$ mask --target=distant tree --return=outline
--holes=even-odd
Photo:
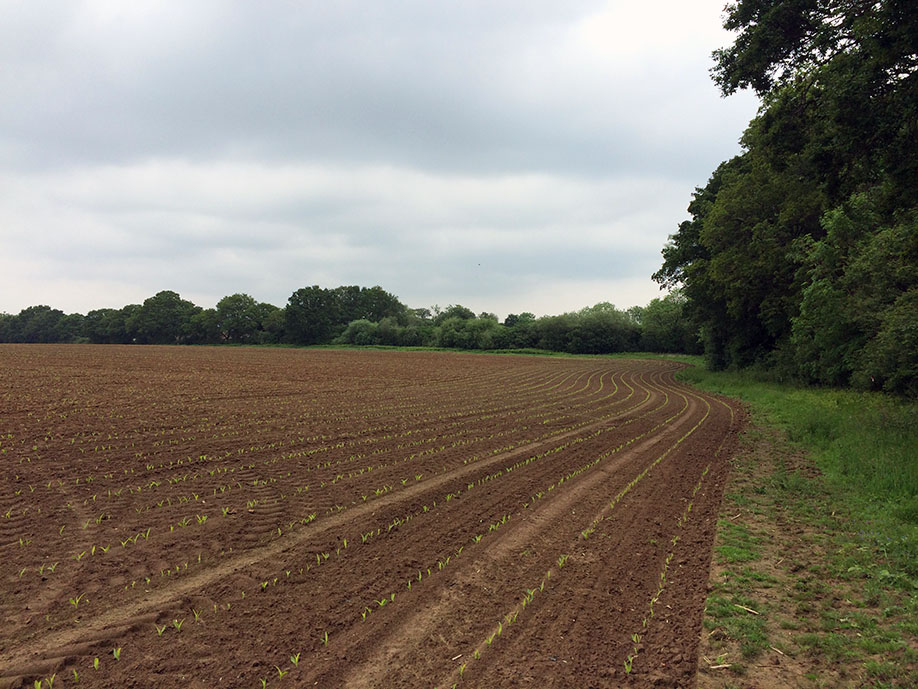
[[[447,308],[437,312],[434,318],[434,324],[439,326],[443,324],[447,319],[456,318],[463,320],[473,319],[476,317],[474,312],[470,309],[461,305],[449,305]]]
[[[453,317],[442,320],[437,327],[437,346],[449,348],[467,348],[468,340],[466,336],[464,325],[464,319]]]
[[[536,318],[534,314],[530,312],[524,312],[520,314],[509,314],[503,322],[508,331],[501,336],[501,341],[505,343],[504,348],[531,348],[536,346],[537,337],[534,332],[534,325],[536,322]]]
[[[261,328],[261,313],[256,300],[247,294],[237,293],[222,298],[216,305],[216,326],[223,341],[231,343],[242,343],[254,341],[257,331]]]
[[[359,294],[356,300],[355,307],[352,311],[342,308],[345,317],[352,321],[354,316],[375,322],[379,322],[386,318],[395,318],[401,326],[407,323],[407,311],[405,306],[393,295],[378,286],[368,288],[359,288]]]
[[[332,289],[323,289],[316,285],[298,290],[289,298],[285,316],[285,330],[288,341],[300,344],[314,344],[330,342],[344,331],[349,323],[356,320],[367,320],[371,322],[379,322],[386,318],[394,318],[401,325],[407,324],[408,316],[405,306],[394,296],[379,287],[365,288],[354,286],[343,286]]]
[[[86,315],[84,323],[84,334],[92,343],[101,344],[116,344],[129,342],[123,316],[120,310],[111,308],[103,308],[89,311]]]
[[[436,340],[435,328],[432,326],[420,326],[411,324],[401,329],[399,345],[411,347],[435,346]]]
[[[134,343],[138,342],[138,334],[136,324],[138,316],[143,306],[139,304],[128,304],[118,310],[118,321],[124,333],[124,343]]]
[[[572,348],[571,336],[575,325],[576,315],[568,314],[541,317],[534,322],[532,330],[536,347],[550,351],[571,352]]]
[[[128,327],[136,332],[137,342],[145,344],[180,344],[189,339],[192,333],[192,317],[202,309],[191,302],[181,299],[180,295],[174,291],[164,290],[145,300],[139,310],[132,314]]]
[[[375,343],[385,345],[395,346],[403,344],[403,335],[404,327],[401,326],[397,318],[393,316],[388,316],[380,320],[376,325],[375,336]]]
[[[259,336],[261,344],[277,344],[285,341],[285,335],[286,313],[285,309],[268,304],[263,303],[261,306],[261,319],[263,330]]]
[[[607,302],[603,302],[594,306],[583,309],[572,319],[570,332],[567,337],[569,351],[577,353],[598,354],[638,350],[639,336],[639,328],[628,315]]]
[[[697,354],[702,350],[697,328],[686,311],[687,300],[677,290],[660,299],[654,299],[640,311],[641,343],[640,347],[643,351],[667,353],[682,353]],[[633,311],[629,309],[629,314]]]
[[[15,341],[12,339],[12,330],[15,319],[13,315],[3,312],[0,315],[0,342],[6,343]]]
[[[82,314],[76,313],[72,313],[64,316],[58,323],[59,341],[75,343],[78,342],[87,343],[88,341],[84,334],[85,328],[85,318]]]
[[[645,307],[639,306],[631,306],[627,311],[627,313],[632,320],[639,325],[642,323]]]
[[[504,329],[498,322],[496,318],[463,318],[459,316],[452,316],[443,321],[439,327],[438,346],[465,349],[493,349],[500,340],[499,332]]]
[[[285,314],[285,331],[287,339],[292,343],[308,345],[327,342],[334,336],[336,327],[341,319],[338,309],[338,301],[332,291],[315,285],[296,290],[289,298]]]
[[[8,341],[12,342],[33,343],[46,343],[69,342],[77,338],[80,334],[81,323],[72,318],[68,319],[64,312],[46,305],[39,305],[25,308],[16,316],[9,318],[6,326]]]
[[[584,316],[589,315],[604,314],[619,315],[623,313],[618,309],[611,302],[606,301],[600,302],[592,306],[584,307],[577,314]]]
[[[377,324],[366,319],[358,319],[348,324],[343,333],[339,336],[338,341],[343,344],[365,345],[370,345],[379,344],[376,336],[377,328]]]
[[[469,337],[469,348],[485,350],[501,348],[505,340],[503,333],[506,329],[498,321],[497,317],[492,314],[483,313],[479,318],[473,320],[469,319],[465,321],[465,327]]]
[[[219,344],[224,341],[222,332],[220,328],[219,317],[216,309],[210,308],[199,310],[191,316],[185,340],[186,344]]]

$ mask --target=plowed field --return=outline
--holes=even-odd
[[[64,687],[344,687],[367,688],[692,686],[716,512],[742,414],[733,404],[681,385],[672,378],[680,364],[656,360],[574,359],[427,353],[210,348],[2,345],[0,360],[0,685]]]

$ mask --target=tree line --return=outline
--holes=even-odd
[[[663,251],[663,266],[653,277],[665,287],[682,289],[688,314],[701,331],[707,360],[711,368],[760,367],[778,376],[831,385],[850,385],[918,396],[918,13],[910,0],[742,0],[726,7],[725,27],[738,33],[732,45],[715,53],[714,79],[725,96],[748,87],[761,97],[762,105],[742,137],[743,153],[717,167],[705,186],[696,189],[689,207],[691,219],[681,224]]]
[[[46,343],[79,342],[102,344],[280,344],[303,345],[330,344],[420,346],[486,350],[534,348],[560,352],[594,354],[634,351],[669,353],[700,353],[701,347],[696,329],[685,316],[686,301],[677,290],[644,306],[621,310],[606,302],[561,315],[538,317],[531,313],[511,314],[501,322],[493,313],[476,314],[464,305],[411,309],[380,287],[341,286],[333,289],[311,286],[294,291],[283,308],[258,301],[244,293],[223,297],[214,308],[201,308],[172,291],[161,291],[140,304],[68,314],[45,305],[28,307],[16,315],[0,314],[0,342]]]

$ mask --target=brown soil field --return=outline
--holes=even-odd
[[[692,389],[673,380],[682,364],[661,360],[500,356],[420,352],[170,347],[1,345],[0,367],[0,687],[271,687],[372,688],[693,686],[716,518],[743,414],[736,404]]]

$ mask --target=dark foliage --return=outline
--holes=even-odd
[[[742,139],[745,153],[719,166],[705,187],[696,189],[686,220],[663,250],[663,265],[653,278],[668,288],[680,286],[688,301],[687,310],[701,330],[709,363],[715,368],[756,365],[770,367],[775,373],[819,383],[857,386],[914,394],[918,355],[912,323],[918,286],[918,121],[918,12],[904,0],[743,0],[727,7],[725,26],[739,32],[733,45],[715,53],[713,76],[725,95],[742,88],[754,88],[764,103]]]

